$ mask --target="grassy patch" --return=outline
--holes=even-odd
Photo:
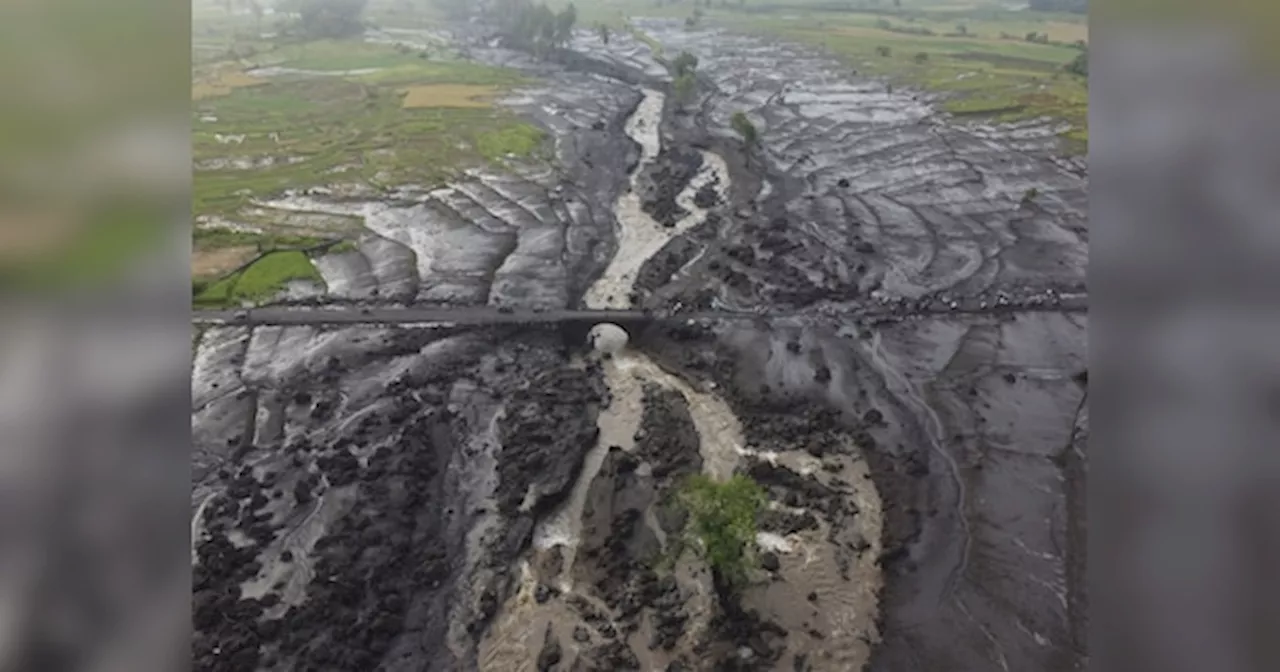
[[[328,254],[340,254],[358,251],[357,245],[353,241],[347,240],[339,242],[328,249]]]
[[[1088,152],[1088,140],[1089,136],[1087,128],[1074,128],[1062,134],[1062,139],[1072,153],[1083,155]]]
[[[305,248],[321,244],[325,239],[317,236],[295,235],[284,233],[259,233],[218,228],[197,228],[193,234],[193,250],[207,250],[223,248],[248,246],[265,250],[284,248]]]
[[[352,39],[338,40],[318,40],[284,46],[272,53],[272,60],[284,66],[303,70],[326,71],[341,71],[375,69],[417,65],[422,59],[419,53],[385,44],[368,43]]]
[[[405,95],[401,105],[405,108],[444,107],[459,108],[486,108],[491,106],[489,100],[496,92],[495,87],[481,85],[459,84],[430,84],[410,87],[404,91]]]
[[[462,61],[442,61],[438,62],[418,60],[414,62],[355,76],[350,79],[368,84],[392,86],[438,84],[465,84],[498,87],[508,87],[530,82],[517,71],[509,69]]]
[[[227,95],[239,88],[264,84],[265,80],[251,76],[233,68],[225,67],[192,79],[192,99],[197,101]]]
[[[308,256],[300,251],[279,251],[267,255],[241,272],[205,286],[193,283],[194,302],[199,306],[235,305],[245,301],[259,302],[274,297],[287,282],[297,280],[323,282]]]
[[[193,249],[191,256],[191,274],[193,278],[201,279],[208,278],[217,278],[238,268],[258,255],[260,251],[255,245],[240,245],[215,248]]]
[[[527,156],[533,153],[545,139],[545,133],[540,129],[529,124],[517,123],[493,130],[483,131],[476,139],[476,145],[479,152],[488,159],[495,160],[511,155],[520,156]]]

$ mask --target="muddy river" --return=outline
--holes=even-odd
[[[477,60],[520,68],[538,79],[501,102],[549,130],[555,158],[473,170],[441,189],[404,186],[388,197],[343,184],[282,194],[257,207],[356,217],[366,230],[357,248],[316,262],[327,286],[294,292],[357,304],[504,305],[519,307],[737,308],[775,314],[752,321],[670,320],[644,325],[594,325],[588,337],[558,326],[211,327],[198,334],[193,364],[193,646],[197,669],[579,670],[838,670],[1075,669],[1083,664],[1084,337],[1085,315],[1056,306],[1082,292],[1087,243],[1084,166],[1055,154],[1052,124],[963,125],[937,112],[929,97],[859,77],[821,54],[748,36],[651,19],[637,24],[673,54],[686,49],[699,57],[699,100],[679,110],[668,97],[665,70],[646,45],[623,33],[605,44],[584,32],[561,62],[546,62],[494,46],[473,25],[431,40],[468,41]],[[718,601],[708,568],[693,554],[669,555],[683,524],[669,497],[687,474],[727,475],[749,473],[770,495],[757,540],[761,564],[735,604]],[[740,110],[762,130],[760,147],[745,151],[728,122]],[[858,306],[892,307],[873,323],[851,317]]]

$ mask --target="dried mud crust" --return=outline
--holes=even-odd
[[[535,511],[553,503],[572,480],[596,429],[592,408],[600,401],[598,375],[569,367],[556,334],[536,332],[487,332],[404,330],[401,337],[381,340],[351,328],[339,333],[364,345],[361,360],[335,366],[336,356],[313,355],[319,367],[283,364],[282,375],[256,399],[281,398],[280,412],[293,419],[283,422],[277,447],[249,445],[229,454],[225,448],[208,450],[215,460],[197,489],[216,493],[199,505],[200,530],[193,548],[193,659],[197,670],[297,669],[453,670],[474,667],[474,642],[511,588],[509,569],[528,546],[534,514],[517,507],[529,492]],[[360,389],[390,371],[398,371],[380,394],[365,395]],[[250,360],[264,341],[249,339]],[[517,509],[505,516],[493,514],[513,502]]]

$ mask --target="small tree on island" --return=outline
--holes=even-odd
[[[685,74],[692,74],[696,69],[699,62],[697,57],[686,51],[683,51],[672,61],[671,68],[673,76],[678,77]]]
[[[690,72],[677,76],[673,82],[673,90],[677,102],[682,106],[687,104],[692,100],[696,86],[696,78],[694,74]]]
[[[741,474],[735,475],[726,481],[718,482],[707,476],[699,474],[690,477],[678,493],[678,502],[688,515],[686,531],[693,546],[710,565],[717,588],[723,594],[735,591],[745,583],[755,562],[757,519],[766,502],[765,492],[754,480]]]
[[[673,77],[673,91],[676,101],[682,106],[690,102],[696,89],[696,70],[698,63],[697,57],[683,50],[671,63],[669,68]]]
[[[760,141],[760,132],[755,130],[755,126],[746,115],[736,111],[730,119],[730,124],[734,131],[742,137],[742,143],[745,147],[746,155],[746,160],[751,161],[751,152]]]

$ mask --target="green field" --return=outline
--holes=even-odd
[[[283,67],[317,70],[383,68],[375,72],[346,76],[324,75],[282,75],[251,82],[242,69],[233,79],[235,87],[224,95],[199,96],[194,103],[193,158],[197,166],[234,157],[250,169],[197,170],[194,182],[194,214],[231,216],[254,199],[274,195],[285,189],[356,180],[378,188],[410,184],[430,187],[486,157],[532,154],[540,133],[508,114],[485,105],[475,108],[403,106],[403,97],[408,86],[442,83],[499,86],[517,84],[521,80],[508,71],[467,63],[432,63],[401,54],[392,48],[352,42],[352,68],[340,59],[344,44],[305,45],[294,49],[299,57],[281,61]],[[239,142],[225,140],[229,136],[244,136]]]
[[[254,302],[269,299],[276,294],[285,283],[296,280],[315,282],[323,285],[323,281],[305,253],[301,251],[278,251],[266,255],[240,272],[210,283],[193,282],[193,299],[195,304],[201,306],[215,306],[234,305],[246,301]]]
[[[426,189],[437,187],[467,168],[537,155],[545,145],[543,131],[492,105],[492,97],[527,81],[514,71],[463,60],[447,46],[422,35],[417,46],[372,43],[357,38],[312,40],[263,37],[249,19],[204,7],[207,24],[197,24],[192,38],[203,57],[194,62],[192,92],[193,213],[198,222],[193,241],[193,279],[198,303],[215,304],[267,299],[289,279],[315,278],[309,259],[299,251],[269,256],[231,277],[223,276],[265,250],[307,247],[323,240],[354,239],[364,231],[358,218],[274,209],[260,203],[288,190],[336,185],[372,193],[409,185]],[[385,3],[369,8],[379,22],[393,16],[398,6]]]

